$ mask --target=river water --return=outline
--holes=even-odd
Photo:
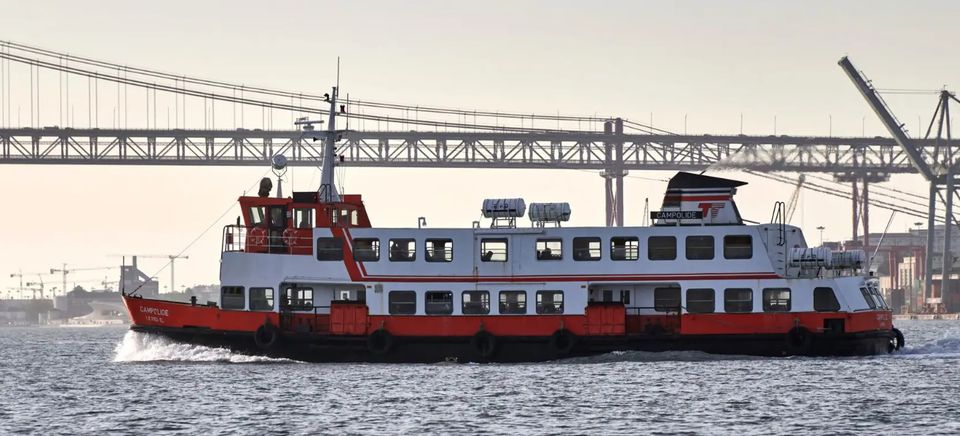
[[[775,358],[723,357],[690,352],[664,354],[631,352],[537,364],[431,364],[425,365],[309,364],[239,355],[224,350],[183,345],[120,328],[0,328],[0,434],[307,434],[328,433],[403,434],[422,433],[549,434],[960,434],[960,321],[900,321],[909,346],[895,355],[860,358]]]

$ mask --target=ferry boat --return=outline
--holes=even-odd
[[[567,203],[530,203],[529,226],[521,224],[528,208],[522,199],[485,200],[482,208],[487,221],[464,228],[374,228],[360,195],[339,194],[334,184],[335,144],[342,132],[335,129],[337,89],[332,89],[327,129],[314,131],[311,124],[303,124],[304,133],[323,140],[324,159],[319,190],[283,196],[280,182],[273,197],[270,178],[262,181],[259,195],[239,197],[242,222],[223,228],[220,301],[183,303],[144,298],[124,289],[123,301],[136,331],[161,335],[183,342],[226,347],[242,352],[307,361],[430,362],[525,362],[624,351],[698,350],[709,353],[773,356],[867,355],[892,352],[904,346],[904,335],[893,326],[891,312],[869,272],[865,252],[808,247],[802,229],[784,223],[781,202],[769,224],[747,224],[741,217],[733,197],[744,182],[680,171],[669,181],[660,212],[652,212],[653,225],[642,227],[564,227],[572,211]],[[283,158],[276,158],[275,169],[283,168]]]

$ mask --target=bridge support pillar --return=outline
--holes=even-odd
[[[847,182],[851,183],[852,195],[852,232],[851,239],[861,243],[869,258],[872,253],[870,240],[869,217],[869,184],[876,183],[889,180],[889,174],[882,173],[862,172],[850,172],[852,173],[835,174],[834,179],[838,182]]]
[[[605,163],[606,167],[601,173],[605,183],[605,222],[607,227],[622,227],[624,223],[624,188],[623,179],[628,173],[623,167],[623,141],[618,138],[612,141],[604,140]],[[623,122],[621,118],[604,121],[604,134],[608,136],[615,135],[619,137],[623,135]]]

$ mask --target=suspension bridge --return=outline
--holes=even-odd
[[[927,197],[882,186],[891,174],[918,173],[914,155],[894,138],[719,135],[681,135],[618,116],[571,116],[457,109],[354,99],[341,91],[340,117],[347,120],[338,146],[339,166],[360,167],[569,169],[596,170],[604,178],[608,225],[622,225],[624,205],[623,179],[631,171],[677,170],[698,171],[710,168],[738,169],[760,177],[853,201],[853,238],[869,235],[869,206],[927,218]],[[281,90],[186,76],[83,57],[13,42],[0,43],[0,164],[91,165],[199,165],[266,166],[274,155],[283,154],[293,166],[320,166],[322,154],[307,132],[275,128],[292,126],[295,120],[326,115],[326,95]],[[953,147],[949,139],[931,138],[928,130],[927,138],[913,141],[922,156],[938,156]],[[826,176],[799,182],[791,173],[822,173]]]

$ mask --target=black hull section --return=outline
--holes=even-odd
[[[893,351],[892,332],[881,331],[851,334],[829,335],[810,334],[801,341],[787,334],[767,335],[687,335],[576,337],[489,337],[482,340],[471,337],[379,337],[372,341],[370,337],[350,337],[285,334],[266,346],[262,343],[258,346],[253,334],[246,332],[226,332],[195,328],[172,328],[133,326],[134,331],[160,335],[181,343],[228,348],[239,353],[312,362],[375,362],[398,363],[475,362],[538,362],[573,357],[585,357],[617,351],[699,351],[714,354],[779,357],[784,356],[859,356],[883,354]]]

